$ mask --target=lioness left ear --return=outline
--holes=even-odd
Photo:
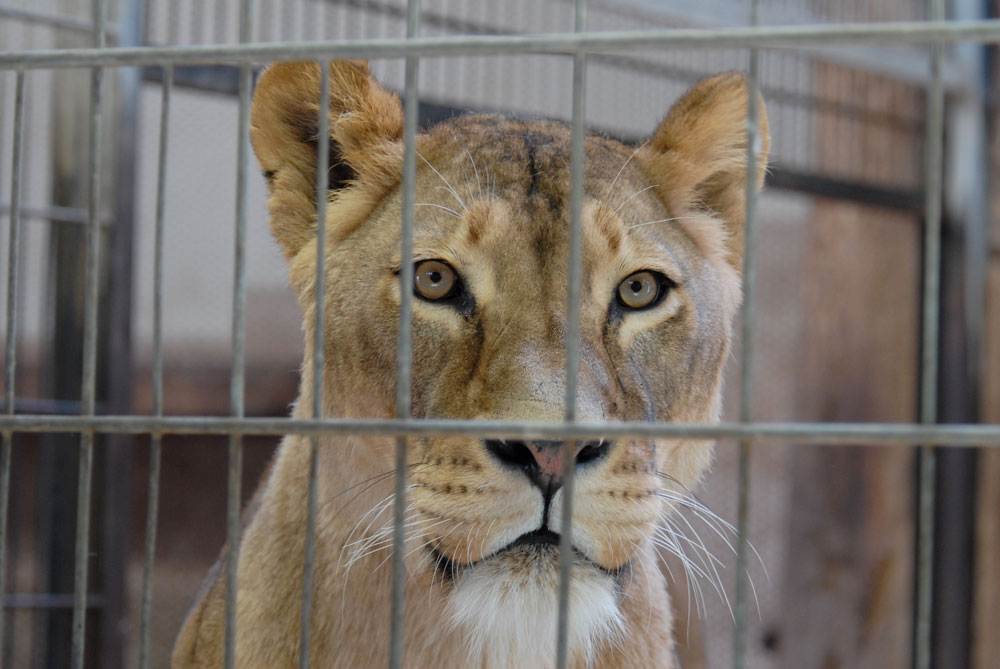
[[[725,73],[699,82],[674,105],[651,139],[638,155],[651,177],[657,180],[660,195],[672,215],[685,211],[705,211],[720,220],[725,228],[728,261],[738,270],[743,264],[746,183],[748,88],[746,77],[739,73]],[[755,186],[762,187],[770,142],[768,121],[763,101],[758,99],[760,148]]]
[[[315,236],[315,199],[321,69],[316,62],[274,63],[258,79],[251,112],[251,140],[261,168],[269,182],[272,232],[289,260],[307,242]],[[328,189],[333,194],[356,184],[375,189],[395,178],[394,163],[402,134],[403,116],[398,96],[382,88],[370,74],[367,63],[360,61],[335,61],[330,64],[329,151]]]

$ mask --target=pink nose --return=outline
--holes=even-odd
[[[568,450],[564,442],[552,441],[526,441],[524,443],[534,460],[538,477],[546,479],[558,486],[565,471],[565,461]],[[574,460],[585,444],[579,442],[574,442],[570,444]]]
[[[505,465],[518,468],[538,487],[547,495],[553,494],[561,485],[567,453],[565,442],[542,440],[527,441],[507,440],[487,440],[485,443],[488,451]],[[572,443],[572,456],[576,467],[598,460],[606,456],[614,442],[602,441],[580,441]]]

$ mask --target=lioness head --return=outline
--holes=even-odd
[[[570,130],[565,123],[476,115],[451,119],[418,136],[414,256],[400,257],[401,218],[402,113],[398,98],[377,85],[363,62],[331,64],[329,199],[327,213],[324,404],[327,416],[384,417],[394,416],[400,272],[414,272],[412,413],[416,417],[561,420],[564,410],[567,327]],[[649,140],[635,148],[595,134],[587,135],[582,225],[584,236],[578,419],[585,422],[644,421],[713,422],[719,419],[721,375],[739,302],[745,192],[747,89],[743,76],[728,73],[701,82],[676,104]],[[547,653],[554,641],[563,448],[560,442],[463,438],[410,438],[407,543],[409,576],[444,590],[449,624],[464,630],[473,659],[494,653]],[[656,570],[653,549],[657,527],[672,505],[666,492],[694,487],[711,461],[711,444],[699,440],[593,440],[577,444],[573,541],[575,548],[571,640],[577,653],[592,660],[615,635],[625,633],[629,576],[639,569]],[[320,69],[314,62],[270,66],[258,83],[252,114],[252,143],[269,182],[272,231],[287,260],[309,334],[314,328],[316,255],[315,175]],[[340,543],[348,562],[368,551],[391,549],[379,535],[392,517],[374,505],[359,510]],[[393,469],[391,441],[372,440],[346,448],[343,461],[359,482]],[[309,336],[298,412],[309,416],[313,350]],[[761,167],[763,175],[768,126],[761,106]]]

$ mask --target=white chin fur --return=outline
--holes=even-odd
[[[558,564],[555,551],[547,548],[496,556],[458,574],[448,605],[451,622],[466,640],[469,666],[497,669],[512,667],[527,669],[552,667],[555,663],[558,610]],[[624,622],[617,606],[614,579],[585,562],[577,561],[573,567],[570,591],[570,613],[568,636],[571,666],[591,666],[600,650],[622,638],[624,633]]]

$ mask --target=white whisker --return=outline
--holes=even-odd
[[[631,195],[626,198],[617,208],[614,213],[619,213],[624,206],[633,198],[650,189],[658,187],[658,184],[654,184],[646,187],[637,191]]]
[[[692,494],[679,494],[661,490],[657,495],[677,503],[685,509],[689,509],[694,513],[711,529],[716,533],[734,555],[738,552],[726,535],[727,533],[734,537],[740,536],[737,528],[709,508]],[[762,557],[752,542],[748,542],[748,546],[762,569],[768,583],[771,582],[767,568]]]
[[[448,181],[427,159],[417,152],[417,154],[428,166],[446,185],[445,187],[440,187],[449,191],[461,205],[463,210],[467,210],[468,209],[464,201]]]
[[[481,198],[482,195],[482,186],[476,163],[470,151],[466,148],[466,153],[470,160],[474,169],[478,191]]]
[[[695,576],[707,578],[706,574],[695,564],[690,560],[676,538],[676,533],[670,525],[666,524],[657,528],[657,532],[653,538],[654,543],[679,559],[684,570],[686,580],[689,585],[689,591],[695,603],[696,612],[699,618],[703,618],[706,611],[705,600],[700,582]]]
[[[720,574],[715,566],[715,562],[722,564],[703,543],[698,533],[682,514],[677,514],[677,517],[684,521],[688,528],[694,535],[694,541],[682,532],[678,533],[681,538],[689,543],[694,550],[694,554],[706,572],[710,572],[709,582],[723,601],[735,621],[733,610]]]
[[[638,153],[643,148],[649,143],[649,139],[636,148],[622,166],[611,183],[607,190],[608,195],[613,191],[614,187],[621,175],[632,160]]]
[[[453,216],[457,218],[462,218],[462,215],[458,212],[446,206],[441,205],[433,203],[415,203],[414,206],[426,206],[438,208],[443,210],[447,212]]]
[[[648,221],[628,226],[629,229],[655,224],[680,220],[692,220],[700,217],[694,216],[678,216],[676,217],[670,217],[652,221]]]

